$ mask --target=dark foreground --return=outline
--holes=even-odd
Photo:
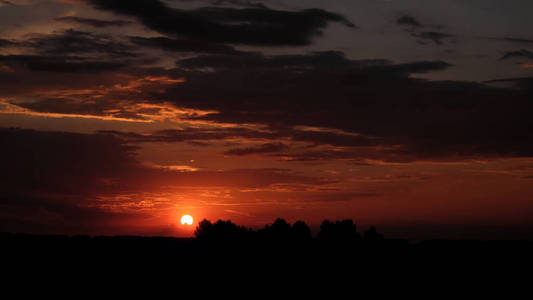
[[[352,264],[365,265],[401,264],[440,265],[463,263],[495,266],[500,265],[526,264],[533,259],[533,241],[525,241],[430,240],[418,243],[410,243],[406,240],[391,239],[369,240],[327,240],[316,238],[304,240],[278,239],[228,239],[210,239],[159,237],[121,236],[98,236],[36,235],[0,233],[0,241],[4,261],[17,262],[79,263],[109,260],[117,262],[132,260],[137,263],[162,261],[185,265],[216,264],[247,265],[256,265],[285,262],[289,265],[295,264],[326,265],[336,266]]]
[[[294,295],[313,297],[319,291],[339,297],[348,293],[370,293],[375,295],[421,295],[425,300],[430,293],[453,296],[468,291],[476,300],[479,292],[486,293],[496,288],[505,290],[501,299],[507,299],[511,294],[530,287],[533,255],[533,243],[529,241],[462,241],[440,240],[411,244],[403,240],[343,240],[312,238],[304,240],[284,239],[188,239],[163,237],[105,236],[24,235],[18,234],[0,234],[2,273],[8,275],[5,288],[24,284],[24,291],[31,291],[40,285],[50,292],[65,291],[64,286],[73,287],[84,293],[95,293],[99,297],[103,290],[111,289],[136,294],[142,290],[151,293],[161,291],[179,293],[183,290],[195,293],[238,294],[247,297],[290,292]],[[255,288],[253,295],[247,292]]]

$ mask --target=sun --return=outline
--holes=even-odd
[[[181,224],[183,225],[187,225],[189,226],[193,224],[193,217],[190,215],[183,215],[181,218]]]

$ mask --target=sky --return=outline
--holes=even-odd
[[[225,219],[257,229],[279,217],[291,222],[303,219],[315,230],[323,220],[351,219],[362,228],[374,225],[388,237],[427,238],[531,238],[533,234],[533,103],[533,2],[528,0],[343,0],[329,1],[307,0],[12,0],[0,2],[0,191],[0,231],[55,234],[191,236],[194,228],[178,224],[182,214],[191,214],[196,221]]]

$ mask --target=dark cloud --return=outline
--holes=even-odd
[[[425,28],[434,28],[434,30],[439,30],[443,26],[433,25],[428,26],[421,23],[415,18],[409,15],[405,15],[397,19],[396,23],[402,26],[408,27],[407,31],[410,32],[411,36],[418,38],[417,42],[420,44],[426,44],[426,41],[431,41],[438,45],[442,45],[446,39],[454,37],[454,35],[448,34],[443,33],[435,31],[421,31],[424,30],[428,30]]]
[[[348,60],[342,52],[334,51],[326,51],[324,52],[316,52],[306,55],[287,55],[267,56],[257,53],[251,53],[244,55],[235,56],[219,55],[211,55],[197,56],[193,58],[179,60],[176,64],[180,67],[190,69],[200,69],[208,67],[213,68],[219,71],[230,70],[236,70],[248,71],[259,70],[263,71],[274,70],[284,71],[297,73],[304,72],[308,72],[312,70],[329,70],[333,72],[346,71],[346,72],[355,71],[366,72],[370,74],[374,73],[387,74],[391,76],[414,73],[422,73],[445,69],[451,65],[441,61],[419,62],[403,64],[393,65],[388,61],[384,60]]]
[[[104,96],[98,101],[86,102],[48,99],[19,105],[29,109],[42,112],[80,113],[89,112],[95,115],[107,115],[109,111],[122,109],[125,103],[170,103],[178,107],[217,111],[207,115],[190,115],[189,119],[228,123],[265,125],[268,131],[258,131],[241,128],[168,130],[146,135],[131,133],[112,133],[131,142],[205,142],[235,138],[262,140],[274,145],[282,139],[308,143],[313,146],[328,145],[347,148],[331,152],[311,148],[307,151],[290,151],[284,159],[294,160],[363,159],[404,162],[419,160],[462,160],[482,157],[533,156],[533,142],[530,137],[531,119],[526,113],[532,109],[526,81],[520,81],[520,89],[496,88],[473,82],[431,81],[415,78],[413,74],[444,70],[451,65],[441,61],[426,61],[398,64],[385,60],[351,60],[338,51],[308,53],[304,55],[265,55],[257,53],[204,55],[178,60],[176,69],[168,70],[154,68],[124,69],[129,75],[183,77],[186,82],[159,88],[142,88],[134,93],[116,93]],[[131,112],[123,116],[135,118],[141,117]],[[315,127],[319,129],[303,129],[298,126]],[[27,57],[26,64],[34,58]]]
[[[3,192],[18,195],[27,195],[53,193],[68,195],[85,195],[98,191],[106,190],[110,187],[106,183],[122,177],[135,168],[137,163],[132,155],[135,148],[128,146],[119,139],[111,135],[98,134],[90,135],[61,132],[42,132],[30,130],[14,129],[0,129],[0,139],[3,146],[0,150],[0,157],[2,165],[1,184]]]
[[[153,59],[139,57],[139,55],[131,51],[131,45],[117,41],[111,36],[78,31],[72,29],[48,34],[32,34],[25,40],[0,40],[0,46],[9,46],[20,49],[27,54],[15,55],[6,55],[0,56],[0,62],[9,65],[20,66],[35,71],[63,72],[72,73],[80,72],[87,73],[97,73],[117,70],[126,66],[153,62]]]
[[[209,2],[213,5],[229,5],[247,7],[263,8],[267,8],[264,4],[258,1],[242,0],[213,0]]]
[[[0,39],[0,47],[5,47],[12,46],[16,45],[16,43],[10,40],[4,39]]]
[[[131,50],[131,46],[117,41],[112,37],[108,35],[103,35],[69,29],[62,32],[55,32],[51,34],[47,34],[35,35],[28,40],[18,43],[22,46],[28,47],[44,55],[53,55],[64,56],[62,55],[96,54],[105,55],[111,58],[137,57]]]
[[[262,169],[236,169],[224,171],[209,171],[187,172],[181,172],[172,178],[172,182],[179,186],[198,186],[247,188],[263,188],[281,184],[288,185],[292,184],[311,185],[325,185],[337,182],[330,179],[313,177],[307,176],[288,169],[264,168]]]
[[[321,30],[325,28],[329,22],[338,22],[351,27],[355,26],[341,15],[318,9],[308,9],[300,11],[283,11],[264,8],[247,8],[243,9],[227,8],[202,8],[194,10],[183,10],[171,8],[158,0],[143,1],[139,0],[86,0],[97,8],[113,12],[117,14],[135,17],[141,21],[145,26],[162,33],[172,35],[176,35],[213,42],[258,45],[305,45],[310,44],[313,37],[321,34]]]
[[[136,52],[132,44],[109,35],[86,32],[69,29],[64,31],[58,31],[48,34],[31,34],[20,40],[0,40],[0,46],[10,46],[25,54],[13,55],[0,55],[0,62],[10,66],[25,68],[34,71],[77,73],[98,73],[117,70],[126,67],[130,68],[154,63],[157,59],[144,56]],[[32,77],[31,73],[25,76]]]
[[[4,56],[0,56],[0,62],[10,65],[23,66],[33,71],[59,72],[70,73],[99,73],[109,71],[115,71],[128,65],[128,61],[107,61],[89,60],[79,57],[66,57],[48,56],[26,55],[6,55]]]
[[[56,72],[77,73],[81,72],[84,73],[99,73],[109,71],[115,71],[126,66],[127,64],[123,62],[92,61],[88,62],[76,62],[44,61],[36,61],[27,65],[31,70],[38,71]]]
[[[144,101],[172,103],[179,107],[218,111],[204,116],[191,116],[192,119],[229,123],[266,125],[269,131],[257,131],[241,128],[168,130],[146,135],[131,133],[112,133],[133,142],[204,142],[236,138],[267,140],[272,144],[284,139],[317,145],[329,145],[348,148],[338,151],[319,151],[289,152],[286,158],[292,160],[346,159],[355,160],[369,159],[404,162],[418,160],[460,160],[488,156],[529,156],[533,154],[533,145],[528,130],[532,125],[526,112],[531,110],[526,81],[520,81],[521,89],[492,88],[479,83],[429,81],[413,78],[412,74],[446,69],[450,65],[442,61],[396,64],[383,60],[351,60],[338,52],[318,52],[305,55],[287,55],[267,56],[255,53],[243,55],[205,55],[178,61],[179,69],[187,83],[167,87],[163,92],[144,91],[134,97]],[[29,104],[24,106],[33,110],[64,113],[89,111],[93,114],[104,114],[115,105],[124,105],[119,102],[100,108],[91,104],[77,108],[62,105],[56,102]],[[118,101],[131,101],[132,95],[112,95]],[[299,129],[298,125],[339,130],[345,132],[317,129]]]
[[[63,114],[79,114],[84,115],[105,116],[104,111],[115,109],[119,104],[113,101],[86,101],[88,102],[78,101],[67,98],[50,98],[34,102],[20,103],[16,104],[20,107],[28,109],[32,111],[45,113],[47,112],[51,112]]]
[[[422,25],[418,20],[411,16],[406,15],[401,17],[397,20],[397,24],[404,25],[406,25],[414,27],[421,27]]]
[[[281,128],[270,131],[259,131],[243,128],[229,128],[209,129],[191,128],[193,127],[179,130],[168,130],[158,131],[151,134],[141,134],[130,132],[108,131],[100,131],[104,134],[111,134],[133,143],[160,142],[170,143],[181,142],[189,142],[202,143],[202,141],[210,141],[231,139],[264,140],[270,140],[289,139],[293,141],[310,143],[316,145],[326,145],[352,147],[366,147],[373,146],[388,145],[386,141],[380,138],[328,132],[304,131],[297,128]],[[246,150],[240,149],[233,149],[232,154],[247,154],[251,152],[258,153],[277,152],[289,149],[286,145],[279,143],[268,143],[259,147],[247,148]]]
[[[361,148],[363,149],[354,149],[337,151],[329,150],[316,150],[314,149],[306,151],[287,153],[279,156],[285,161],[301,162],[304,161],[325,161],[338,160],[361,161],[367,160],[403,162],[410,162],[414,160],[412,156],[393,157],[388,151],[375,151],[375,149],[366,148],[368,149]]]
[[[140,134],[132,132],[106,131],[99,131],[102,133],[115,135],[134,143],[155,142],[175,143],[176,142],[205,141],[212,140],[220,140],[239,137],[256,138],[263,138],[261,137],[273,138],[272,134],[259,132],[243,128],[206,129],[194,128],[186,128],[179,130],[162,130],[149,135],[145,134]]]
[[[486,81],[486,83],[514,83],[517,88],[524,93],[526,97],[531,96],[532,93],[533,95],[533,77],[522,77],[520,78],[509,78],[501,79]]]
[[[281,130],[277,133],[282,137],[289,138],[295,141],[311,143],[315,145],[328,145],[340,147],[362,147],[381,146],[390,145],[389,142],[381,138],[361,135],[347,134],[331,132],[302,130],[293,129],[289,130]]]
[[[120,87],[128,84],[132,80],[144,77],[131,77],[143,75],[135,75],[135,70],[128,66],[129,60],[117,60],[116,66],[106,65],[99,69],[92,65],[87,68],[82,68],[77,64],[84,61],[89,64],[95,61],[76,60],[69,58],[38,56],[0,56],[0,89],[4,98],[19,99],[25,99],[29,102],[43,102],[39,109],[51,112],[58,109],[67,111],[66,105],[73,110],[78,110],[74,104],[88,102],[100,97],[102,101],[93,101],[94,105],[103,108],[113,105],[113,109],[120,107],[117,101],[110,99],[103,99],[102,95],[116,86]],[[134,91],[116,90],[120,94],[120,99],[125,98],[128,93],[130,101],[141,101]],[[68,68],[56,70],[50,67],[51,65],[65,63]],[[59,108],[59,100],[54,98],[68,99],[70,100]],[[65,72],[73,69],[82,69],[86,72]],[[79,105],[89,109],[89,104]],[[127,69],[131,75],[120,76],[126,74]],[[77,95],[68,95],[69,91]],[[50,104],[47,110],[45,103]],[[137,64],[135,59],[131,64]],[[72,64],[75,66],[67,66]]]
[[[514,58],[522,58],[533,59],[533,52],[524,49],[516,51],[511,51],[505,52],[503,56],[500,59],[500,60],[504,60]]]
[[[520,38],[509,37],[506,37],[502,38],[489,38],[487,39],[503,41],[520,44],[532,44],[533,42],[533,40]]]
[[[231,149],[223,153],[226,155],[238,156],[242,156],[258,154],[262,154],[277,153],[288,150],[289,148],[288,146],[282,143],[268,143],[255,147],[239,148]]]
[[[224,54],[241,54],[243,53],[230,46],[218,43],[212,43],[208,41],[188,39],[173,39],[165,37],[155,37],[151,38],[137,37],[130,37],[131,42],[139,46],[155,48],[161,49],[166,51],[179,52],[201,53]]]
[[[390,149],[401,140],[379,138],[348,134],[303,130],[296,128],[288,128],[269,131],[259,131],[243,128],[228,128],[210,129],[186,128],[181,130],[167,130],[155,132],[151,134],[142,134],[113,131],[102,131],[102,133],[115,135],[132,143],[161,142],[169,143],[180,142],[199,143],[200,147],[206,145],[205,141],[210,141],[232,139],[243,139],[249,141],[257,141],[270,140],[273,142],[255,146],[230,149],[223,154],[237,156],[254,155],[266,155],[279,158],[288,161],[312,161],[345,159],[358,161],[367,159],[403,161],[411,161],[416,160],[415,154],[399,153],[398,149]],[[303,152],[293,151],[286,145],[277,141],[281,139],[310,144],[310,149]],[[326,145],[338,147],[344,147],[344,150],[331,151],[322,149],[318,150],[311,148]]]
[[[526,43],[530,44],[533,43],[533,40],[527,39],[516,38],[512,38],[506,37],[508,38],[504,38],[504,40],[512,42],[521,43]]]
[[[191,142],[187,142],[191,145],[197,147],[209,147],[210,145],[211,144],[199,141],[189,141]]]
[[[126,26],[132,23],[128,21],[118,20],[103,20],[87,18],[83,18],[71,16],[61,17],[55,18],[56,21],[72,24],[86,25],[98,28],[111,27],[119,27]]]
[[[16,233],[20,232],[38,234],[92,234],[96,235],[107,234],[116,234],[121,232],[119,228],[123,225],[125,221],[134,219],[139,220],[143,218],[140,214],[132,212],[128,213],[120,212],[114,212],[95,207],[90,207],[84,206],[85,200],[80,198],[62,197],[55,198],[45,197],[15,197],[2,195],[0,198],[0,231],[5,232],[12,232]]]
[[[444,40],[449,38],[454,37],[454,35],[446,34],[438,32],[431,31],[427,31],[425,32],[421,32],[417,34],[412,35],[422,40],[428,40],[433,42],[438,45],[442,45]]]
[[[526,129],[532,125],[530,119],[524,112],[530,110],[531,104],[522,93],[505,89],[498,89],[471,82],[434,82],[411,78],[411,74],[445,69],[450,65],[444,62],[418,62],[403,64],[393,64],[384,60],[362,61],[349,60],[338,53],[329,52],[298,56],[262,56],[257,54],[237,57],[203,56],[179,61],[177,65],[191,69],[187,76],[187,84],[169,90],[160,99],[172,99],[178,106],[220,111],[200,118],[214,121],[236,123],[264,123],[277,132],[293,126],[303,125],[341,129],[361,136],[335,136],[331,133],[313,133],[315,138],[333,143],[380,145],[400,145],[393,157],[402,156],[402,161],[420,158],[428,159],[439,157],[487,155],[533,155],[532,142]],[[217,72],[194,71],[210,67]],[[513,122],[507,119],[508,114],[513,115]],[[291,132],[295,137],[303,134]],[[508,103],[509,96],[514,100]]]
[[[339,192],[335,193],[329,192],[317,192],[311,195],[304,196],[302,197],[305,202],[321,202],[325,203],[340,202],[348,202],[356,200],[359,200],[363,198],[370,198],[381,197],[386,194],[378,192],[372,191],[368,191],[366,192]]]

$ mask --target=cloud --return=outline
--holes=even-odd
[[[179,115],[182,121],[232,124],[255,124],[269,129],[264,131],[241,128],[189,128],[156,132],[149,135],[113,132],[113,134],[132,142],[206,142],[236,138],[259,141],[274,145],[283,139],[315,146],[345,147],[341,149],[318,148],[307,151],[291,151],[275,156],[282,160],[375,160],[401,162],[424,160],[459,160],[506,156],[529,156],[533,154],[533,144],[528,137],[529,117],[524,113],[530,110],[525,80],[520,81],[522,89],[494,88],[473,82],[430,81],[414,78],[412,74],[444,70],[451,65],[441,61],[425,61],[397,64],[384,60],[350,60],[340,52],[313,52],[305,55],[264,55],[260,53],[203,55],[178,60],[176,70],[138,69],[136,73],[183,76],[184,82],[161,85],[139,85],[134,93],[117,91],[100,93],[100,101],[84,103],[63,98],[54,100],[48,99],[22,105],[26,108],[43,112],[79,113],[88,112],[95,115],[107,115],[109,111],[118,111],[115,117],[144,118],[134,110],[126,111],[127,103],[139,101],[143,103],[211,113]],[[246,145],[236,150],[241,153],[265,150]],[[512,122],[505,118],[509,114],[513,115]],[[262,154],[272,156],[274,152]]]
[[[533,43],[533,40],[528,39],[516,38],[511,38],[507,37],[505,38],[504,39],[504,40],[517,43],[525,43],[529,44]]]
[[[78,72],[97,73],[117,70],[126,66],[132,66],[138,64],[152,63],[155,59],[145,58],[131,51],[131,45],[115,40],[112,36],[79,31],[70,29],[63,31],[56,31],[50,34],[34,34],[26,35],[24,40],[0,40],[0,47],[7,46],[17,50],[17,54],[7,55],[0,55],[0,62],[10,65],[35,71],[62,72],[74,73]]]
[[[110,71],[115,71],[128,65],[127,61],[111,61],[85,60],[84,58],[74,57],[39,56],[33,55],[9,55],[1,56],[0,54],[0,62],[10,65],[22,66],[33,71],[53,72],[76,73],[98,73]]]
[[[150,38],[140,37],[130,37],[131,42],[139,46],[162,49],[162,50],[174,52],[186,52],[198,54],[199,53],[224,54],[243,54],[243,53],[230,46],[219,43],[213,43],[208,41],[191,39],[173,39],[166,37],[154,37]]]
[[[84,195],[109,188],[105,180],[114,180],[124,176],[134,169],[137,163],[133,156],[134,147],[128,146],[114,136],[99,134],[91,135],[57,132],[42,132],[30,130],[14,129],[0,129],[0,137],[3,146],[0,151],[3,169],[1,186],[5,193],[13,193],[17,195],[25,195],[53,193],[73,195]]]
[[[146,62],[142,59],[105,61],[101,66],[93,59],[78,57],[57,57],[32,55],[9,55],[0,57],[0,88],[2,92],[0,103],[10,103],[17,106],[22,103],[41,102],[40,109],[44,112],[56,112],[55,109],[68,113],[62,109],[68,105],[75,111],[84,106],[92,112],[98,110],[90,106],[105,108],[112,106],[116,108],[122,108],[139,106],[136,101],[144,102],[141,97],[140,89],[146,93],[160,90],[171,83],[176,84],[183,81],[180,76],[171,72],[156,71],[152,72],[137,69],[134,65]],[[72,72],[72,70],[81,69],[78,63],[84,63],[88,66],[84,72]],[[55,69],[50,66],[56,64],[66,68]],[[127,103],[121,102],[123,98],[127,98]],[[44,103],[50,104],[46,110]],[[59,98],[64,101],[63,105],[59,102]],[[95,103],[95,99],[102,100]],[[99,114],[105,114],[104,110]]]
[[[311,195],[304,196],[303,201],[312,203],[315,202],[329,203],[338,202],[348,202],[363,199],[380,197],[384,196],[384,193],[374,192],[373,190],[368,192],[340,192],[336,193],[328,192],[322,192],[324,193],[317,192]]]
[[[284,160],[346,160],[359,161],[367,159],[396,162],[424,160],[462,160],[483,157],[529,156],[533,154],[533,145],[526,130],[531,122],[526,112],[531,109],[526,80],[518,81],[520,89],[496,88],[473,82],[423,80],[412,75],[444,70],[451,65],[442,61],[419,61],[398,64],[382,59],[354,60],[337,51],[310,52],[305,54],[268,55],[247,51],[236,55],[227,48],[220,48],[220,53],[184,57],[176,61],[176,68],[169,69],[144,67],[135,59],[112,59],[107,56],[100,63],[83,56],[1,56],[0,63],[17,72],[0,73],[0,82],[6,95],[34,91],[32,101],[15,104],[26,109],[42,113],[81,114],[143,120],[149,120],[160,112],[163,118],[173,118],[182,122],[209,124],[210,128],[161,131],[146,135],[116,132],[112,135],[134,142],[172,142],[203,143],[234,138],[242,139],[244,144],[238,149],[255,148],[259,139],[264,144],[275,144],[285,140],[306,145],[314,149],[285,151],[279,155],[273,152],[260,154]],[[57,71],[72,72],[86,71],[68,78],[60,76]],[[23,73],[25,69],[47,71],[45,79],[37,73]],[[21,78],[31,83],[14,91]],[[249,124],[266,130],[249,130]],[[232,124],[233,128],[220,128],[221,124]],[[162,80],[146,80],[142,78],[158,78]]]
[[[486,81],[486,83],[512,83],[521,91],[525,93],[526,97],[531,95],[532,92],[533,94],[533,77],[522,77],[520,78],[508,78],[493,80]]]
[[[4,39],[0,39],[0,47],[7,47],[15,45],[15,42],[14,42],[10,40]]]
[[[220,140],[236,138],[262,139],[267,138],[275,138],[280,137],[274,133],[259,131],[243,128],[224,128],[206,129],[190,127],[178,130],[163,130],[155,132],[151,134],[140,134],[132,132],[106,131],[99,131],[104,134],[111,134],[134,143],[159,142],[163,142],[167,143],[203,141]]]
[[[529,51],[525,49],[521,49],[523,50],[513,51],[509,51],[504,53],[504,54],[500,59],[500,60],[504,60],[514,58],[522,58],[533,59],[533,52]]]
[[[218,71],[233,70],[241,70],[245,72],[256,70],[283,70],[289,73],[294,72],[307,72],[311,70],[320,70],[336,72],[343,72],[356,71],[372,73],[388,73],[392,76],[415,73],[422,73],[445,69],[451,65],[441,61],[425,61],[394,65],[385,60],[350,60],[345,57],[344,53],[336,51],[324,51],[322,52],[314,52],[304,55],[284,55],[268,56],[258,53],[250,53],[243,55],[236,56],[222,55],[202,55],[191,58],[179,60],[176,64],[180,67],[190,69],[195,69],[212,68]]]
[[[3,0],[0,1],[0,6],[6,5],[7,6],[15,6],[15,4],[9,1]]]
[[[368,137],[346,133],[339,133],[324,131],[315,131],[298,129],[297,127],[272,129],[268,131],[243,128],[209,128],[205,129],[190,127],[177,130],[164,130],[155,132],[151,134],[140,134],[132,132],[106,131],[99,131],[104,134],[111,134],[126,140],[131,143],[142,143],[155,142],[159,143],[194,142],[225,140],[239,139],[243,140],[252,141],[270,140],[274,141],[282,139],[312,144],[317,146],[324,145],[351,147],[359,147],[380,146],[387,145],[387,141],[376,137]],[[287,146],[281,143],[268,143],[257,147],[249,148],[243,151],[239,149],[234,153],[229,153],[233,155],[250,152],[261,153],[261,150],[277,150],[272,152],[279,152],[283,150],[287,150]]]
[[[38,71],[56,72],[77,73],[81,72],[84,73],[99,73],[109,71],[114,71],[119,69],[127,65],[126,63],[122,62],[104,62],[100,61],[82,62],[41,61],[37,61],[28,65],[31,70]]]
[[[97,34],[70,29],[60,32],[55,32],[51,34],[42,34],[34,35],[29,39],[18,44],[24,47],[28,47],[44,55],[52,55],[61,56],[65,55],[94,54],[104,55],[113,58],[137,57],[132,51],[130,45],[115,41],[110,35]]]
[[[246,8],[242,9],[228,8],[201,8],[193,10],[183,10],[172,8],[158,0],[143,1],[139,0],[88,0],[95,8],[110,11],[116,14],[135,17],[149,28],[165,34],[204,40],[212,42],[229,43],[251,45],[269,45],[276,46],[289,45],[298,46],[310,44],[313,37],[321,34],[323,29],[331,22],[338,22],[350,27],[355,26],[341,15],[318,9],[308,9],[300,11],[284,11],[265,8]]]
[[[349,60],[340,53],[328,52],[303,55],[264,56],[257,54],[238,56],[203,56],[177,61],[178,66],[189,69],[187,85],[168,89],[161,99],[174,99],[176,105],[218,111],[199,119],[226,123],[265,124],[275,131],[302,125],[339,129],[349,133],[356,133],[361,136],[335,136],[330,133],[315,134],[314,138],[337,140],[347,144],[366,143],[371,146],[400,145],[399,149],[388,152],[392,155],[388,159],[385,151],[380,153],[381,159],[408,160],[440,158],[461,159],[478,155],[532,155],[532,145],[524,126],[530,123],[529,119],[523,112],[528,110],[531,104],[521,93],[507,89],[498,89],[471,82],[429,81],[413,78],[411,74],[447,69],[450,65],[442,61],[395,64],[381,60]],[[502,111],[510,112],[514,117],[511,123],[506,118]],[[215,72],[202,72],[198,70],[210,68]],[[512,104],[507,101],[510,96],[513,100]],[[340,154],[345,157],[354,155]]]
[[[268,143],[255,147],[239,148],[231,149],[223,153],[226,155],[238,156],[242,156],[258,154],[263,154],[276,153],[288,150],[288,146],[282,143]]]
[[[113,27],[119,27],[126,26],[132,23],[128,21],[118,20],[103,20],[87,18],[83,18],[71,16],[67,16],[65,17],[59,17],[54,19],[57,21],[71,24],[86,25],[98,28]]]
[[[210,0],[210,4],[219,6],[222,5],[230,5],[246,7],[265,8],[267,8],[264,4],[260,2],[261,0],[257,1],[245,0]],[[265,1],[267,0],[263,0],[261,1]]]
[[[130,232],[134,231],[134,223],[147,217],[135,212],[117,212],[106,210],[96,207],[90,207],[84,206],[80,198],[59,197],[54,199],[47,197],[8,197],[3,194],[0,198],[0,230],[4,232],[12,232],[16,233],[20,232],[36,234],[91,234],[95,235],[108,234],[112,235],[125,231],[121,230],[125,223],[131,222],[129,229]]]
[[[406,15],[401,17],[397,20],[397,24],[404,25],[406,25],[414,27],[421,27],[422,25],[418,20],[411,16]]]
[[[431,31],[424,31],[426,32],[421,32],[418,34],[413,34],[413,36],[417,37],[422,40],[428,40],[433,42],[438,45],[442,45],[444,40],[449,38],[454,37],[454,35]]]
[[[505,38],[489,38],[487,39],[503,41],[514,43],[517,44],[532,44],[533,42],[533,40],[521,38],[507,37],[503,37]]]
[[[447,34],[435,31],[421,31],[427,28],[434,28],[434,30],[439,30],[443,26],[433,25],[428,26],[419,22],[416,18],[408,15],[405,15],[397,19],[396,23],[401,26],[408,27],[407,32],[410,32],[411,36],[418,38],[417,42],[420,44],[425,44],[425,41],[429,41],[433,42],[437,45],[442,45],[446,39],[454,37],[456,35]]]
[[[180,186],[195,187],[217,187],[240,188],[263,188],[270,187],[274,185],[324,185],[330,184],[335,182],[334,180],[303,175],[288,169],[265,168],[261,169],[235,169],[223,171],[208,171],[186,172],[180,172],[172,178],[172,182],[176,185]]]

